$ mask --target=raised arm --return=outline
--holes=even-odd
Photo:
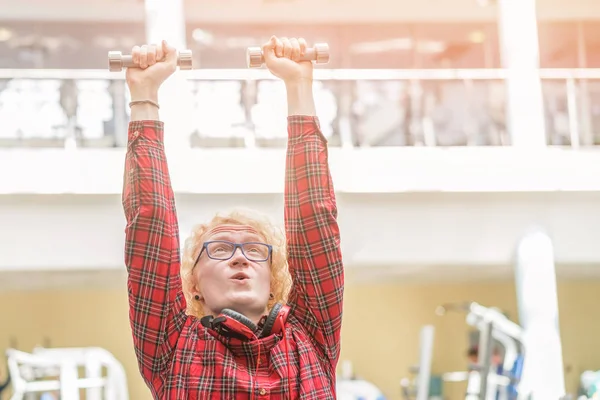
[[[330,176],[326,143],[319,128],[317,117],[295,115],[288,118],[288,130],[289,134],[286,167],[285,204],[285,221],[288,244],[289,266],[293,281],[293,285],[290,299],[296,315],[321,346],[335,368],[339,357],[344,279],[336,205],[333,184]]]
[[[176,343],[186,319],[186,304],[181,285],[178,225],[174,197],[163,145],[163,123],[158,120],[158,109],[150,103],[132,104],[131,121],[129,125],[122,202],[127,222],[126,229],[125,258],[128,274],[129,314],[136,354],[141,374],[155,397],[161,397],[163,375],[170,365]],[[155,77],[160,71],[151,67],[143,70],[129,71],[127,78],[133,100],[150,100],[157,103],[158,85],[148,77]]]
[[[307,46],[303,40],[275,40],[271,44],[275,51],[267,45],[263,48],[267,65],[273,73],[285,81],[288,101],[288,139],[285,188],[285,222],[288,247],[288,260],[293,283],[290,299],[291,310],[321,347],[324,356],[328,358],[334,372],[339,356],[344,284],[344,275],[340,245],[340,236],[337,221],[337,209],[333,185],[328,164],[327,142],[320,129],[315,110],[312,87],[312,64],[291,62],[286,56],[293,58],[297,55],[295,48]],[[279,55],[279,45],[284,49]],[[293,50],[286,52],[290,44]]]

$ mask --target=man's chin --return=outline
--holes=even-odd
[[[266,308],[266,304],[260,300],[256,294],[252,293],[232,293],[227,299],[225,308],[227,308],[245,315],[255,315],[262,314]]]

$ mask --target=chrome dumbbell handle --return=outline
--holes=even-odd
[[[299,61],[313,61],[319,64],[325,64],[329,62],[330,53],[328,44],[324,43],[318,43],[312,48],[307,48],[303,56]],[[248,68],[260,68],[264,63],[264,56],[261,47],[249,47],[247,50],[247,64]]]
[[[109,71],[114,72],[118,72],[125,68],[138,66],[133,61],[131,55],[124,55],[118,51],[109,51],[108,56]],[[178,59],[177,63],[180,69],[185,70],[192,70],[192,50],[182,50],[178,52]]]

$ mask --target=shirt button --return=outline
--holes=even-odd
[[[260,389],[259,393],[261,396],[266,394],[266,389],[262,388],[263,389]]]

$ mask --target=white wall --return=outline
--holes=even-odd
[[[545,227],[554,240],[557,263],[568,267],[566,274],[600,274],[600,267],[586,267],[600,264],[600,247],[596,245],[600,236],[600,193],[555,193],[502,193],[343,194],[338,195],[343,251],[347,268],[375,276],[390,274],[403,277],[421,277],[430,274],[443,278],[483,278],[506,276],[517,240],[535,223]],[[0,270],[122,269],[124,219],[118,195],[16,195],[0,197]],[[264,211],[277,221],[282,219],[282,195],[188,195],[178,195],[178,204],[182,233],[185,237],[193,224],[209,219],[216,211],[242,205]]]
[[[511,148],[377,148],[346,151],[330,148],[330,166],[337,191],[343,250],[347,268],[357,279],[452,280],[506,278],[511,276],[512,255],[517,241],[532,226],[539,225],[545,228],[554,240],[559,274],[571,277],[600,277],[600,188],[600,151],[548,149],[544,151],[530,151]],[[74,279],[98,280],[100,271],[123,272],[124,217],[120,202],[123,173],[124,150],[30,150],[0,150],[0,197],[0,271],[44,270],[49,271],[88,271],[84,276],[68,275]],[[281,223],[285,150],[178,150],[169,150],[170,172],[177,195],[182,236],[186,236],[194,224],[211,218],[217,211],[237,206],[259,209]],[[49,281],[53,276],[35,274],[36,279]],[[219,171],[218,180],[212,173],[217,167]]]
[[[329,148],[329,162],[337,191],[345,193],[457,192],[501,192],[600,191],[600,149],[578,150],[551,148],[536,150],[520,149],[509,147],[458,147],[454,148],[400,147],[378,147],[362,149]],[[11,171],[0,175],[0,194],[121,194],[125,151],[121,149],[87,149],[68,151],[60,149],[0,149],[0,171]],[[199,150],[181,149],[168,142],[177,134],[166,127],[165,138],[170,172],[175,191],[179,193],[238,194],[252,193],[263,194],[282,193],[284,181],[285,149],[217,149]],[[218,175],[212,174],[216,167],[219,171]]]
[[[188,0],[185,14],[189,21],[216,23],[253,22],[296,22],[311,23],[336,21],[345,22],[444,21],[482,21],[495,19],[496,11],[494,6],[480,7],[477,0],[421,0],[417,2],[408,0],[374,0],[369,2],[362,0],[305,0],[301,1],[227,0],[206,0],[202,1]],[[1,20],[29,19],[50,20],[142,21],[144,15],[143,1],[125,0],[59,0],[50,2],[43,0],[0,0]],[[578,18],[591,19],[600,17],[600,8],[595,0],[574,0],[567,3],[561,0],[538,0],[538,14],[541,19],[553,19],[562,20]]]

